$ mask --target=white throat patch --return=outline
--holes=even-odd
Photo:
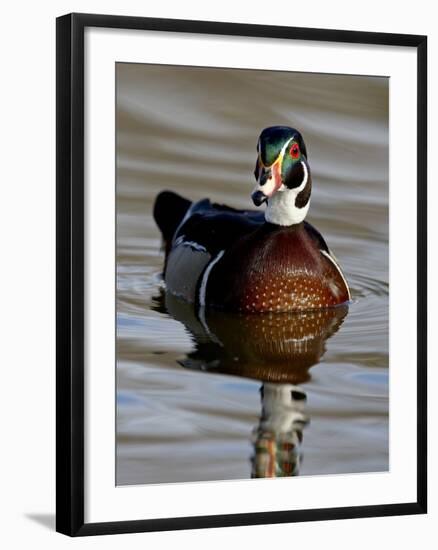
[[[265,214],[265,219],[267,222],[283,226],[288,226],[300,223],[305,219],[310,205],[310,198],[305,206],[301,208],[296,207],[295,203],[297,195],[305,188],[309,176],[307,167],[305,163],[301,161],[304,171],[304,175],[303,180],[299,187],[293,189],[289,189],[283,184],[273,196],[269,198]]]

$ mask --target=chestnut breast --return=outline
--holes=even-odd
[[[284,227],[266,224],[250,234],[238,240],[223,256],[211,272],[208,283],[207,302],[213,306],[244,312],[299,311],[329,307],[346,302],[349,298],[348,290],[342,275],[334,262],[323,253],[315,240],[302,223],[291,227]]]

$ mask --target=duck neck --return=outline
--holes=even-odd
[[[297,187],[291,189],[283,185],[273,196],[268,199],[265,214],[265,220],[270,223],[282,226],[289,226],[299,224],[305,219],[310,205],[311,185],[311,175],[305,163],[303,161],[304,176],[301,184]]]

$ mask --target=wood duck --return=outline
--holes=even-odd
[[[164,281],[169,292],[199,306],[248,313],[259,313],[275,311],[301,311],[325,308],[347,303],[351,297],[348,285],[336,260],[319,232],[304,220],[309,208],[312,182],[306,147],[300,132],[293,128],[284,126],[273,126],[262,130],[257,145],[257,158],[254,173],[257,184],[252,196],[253,203],[258,207],[265,203],[266,211],[239,210],[204,199],[194,203],[170,191],[163,191],[157,197],[154,207],[154,218],[162,234],[165,246]]]

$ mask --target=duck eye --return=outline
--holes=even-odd
[[[297,143],[294,143],[291,148],[290,151],[290,156],[295,159],[299,157],[300,153],[299,147]]]

